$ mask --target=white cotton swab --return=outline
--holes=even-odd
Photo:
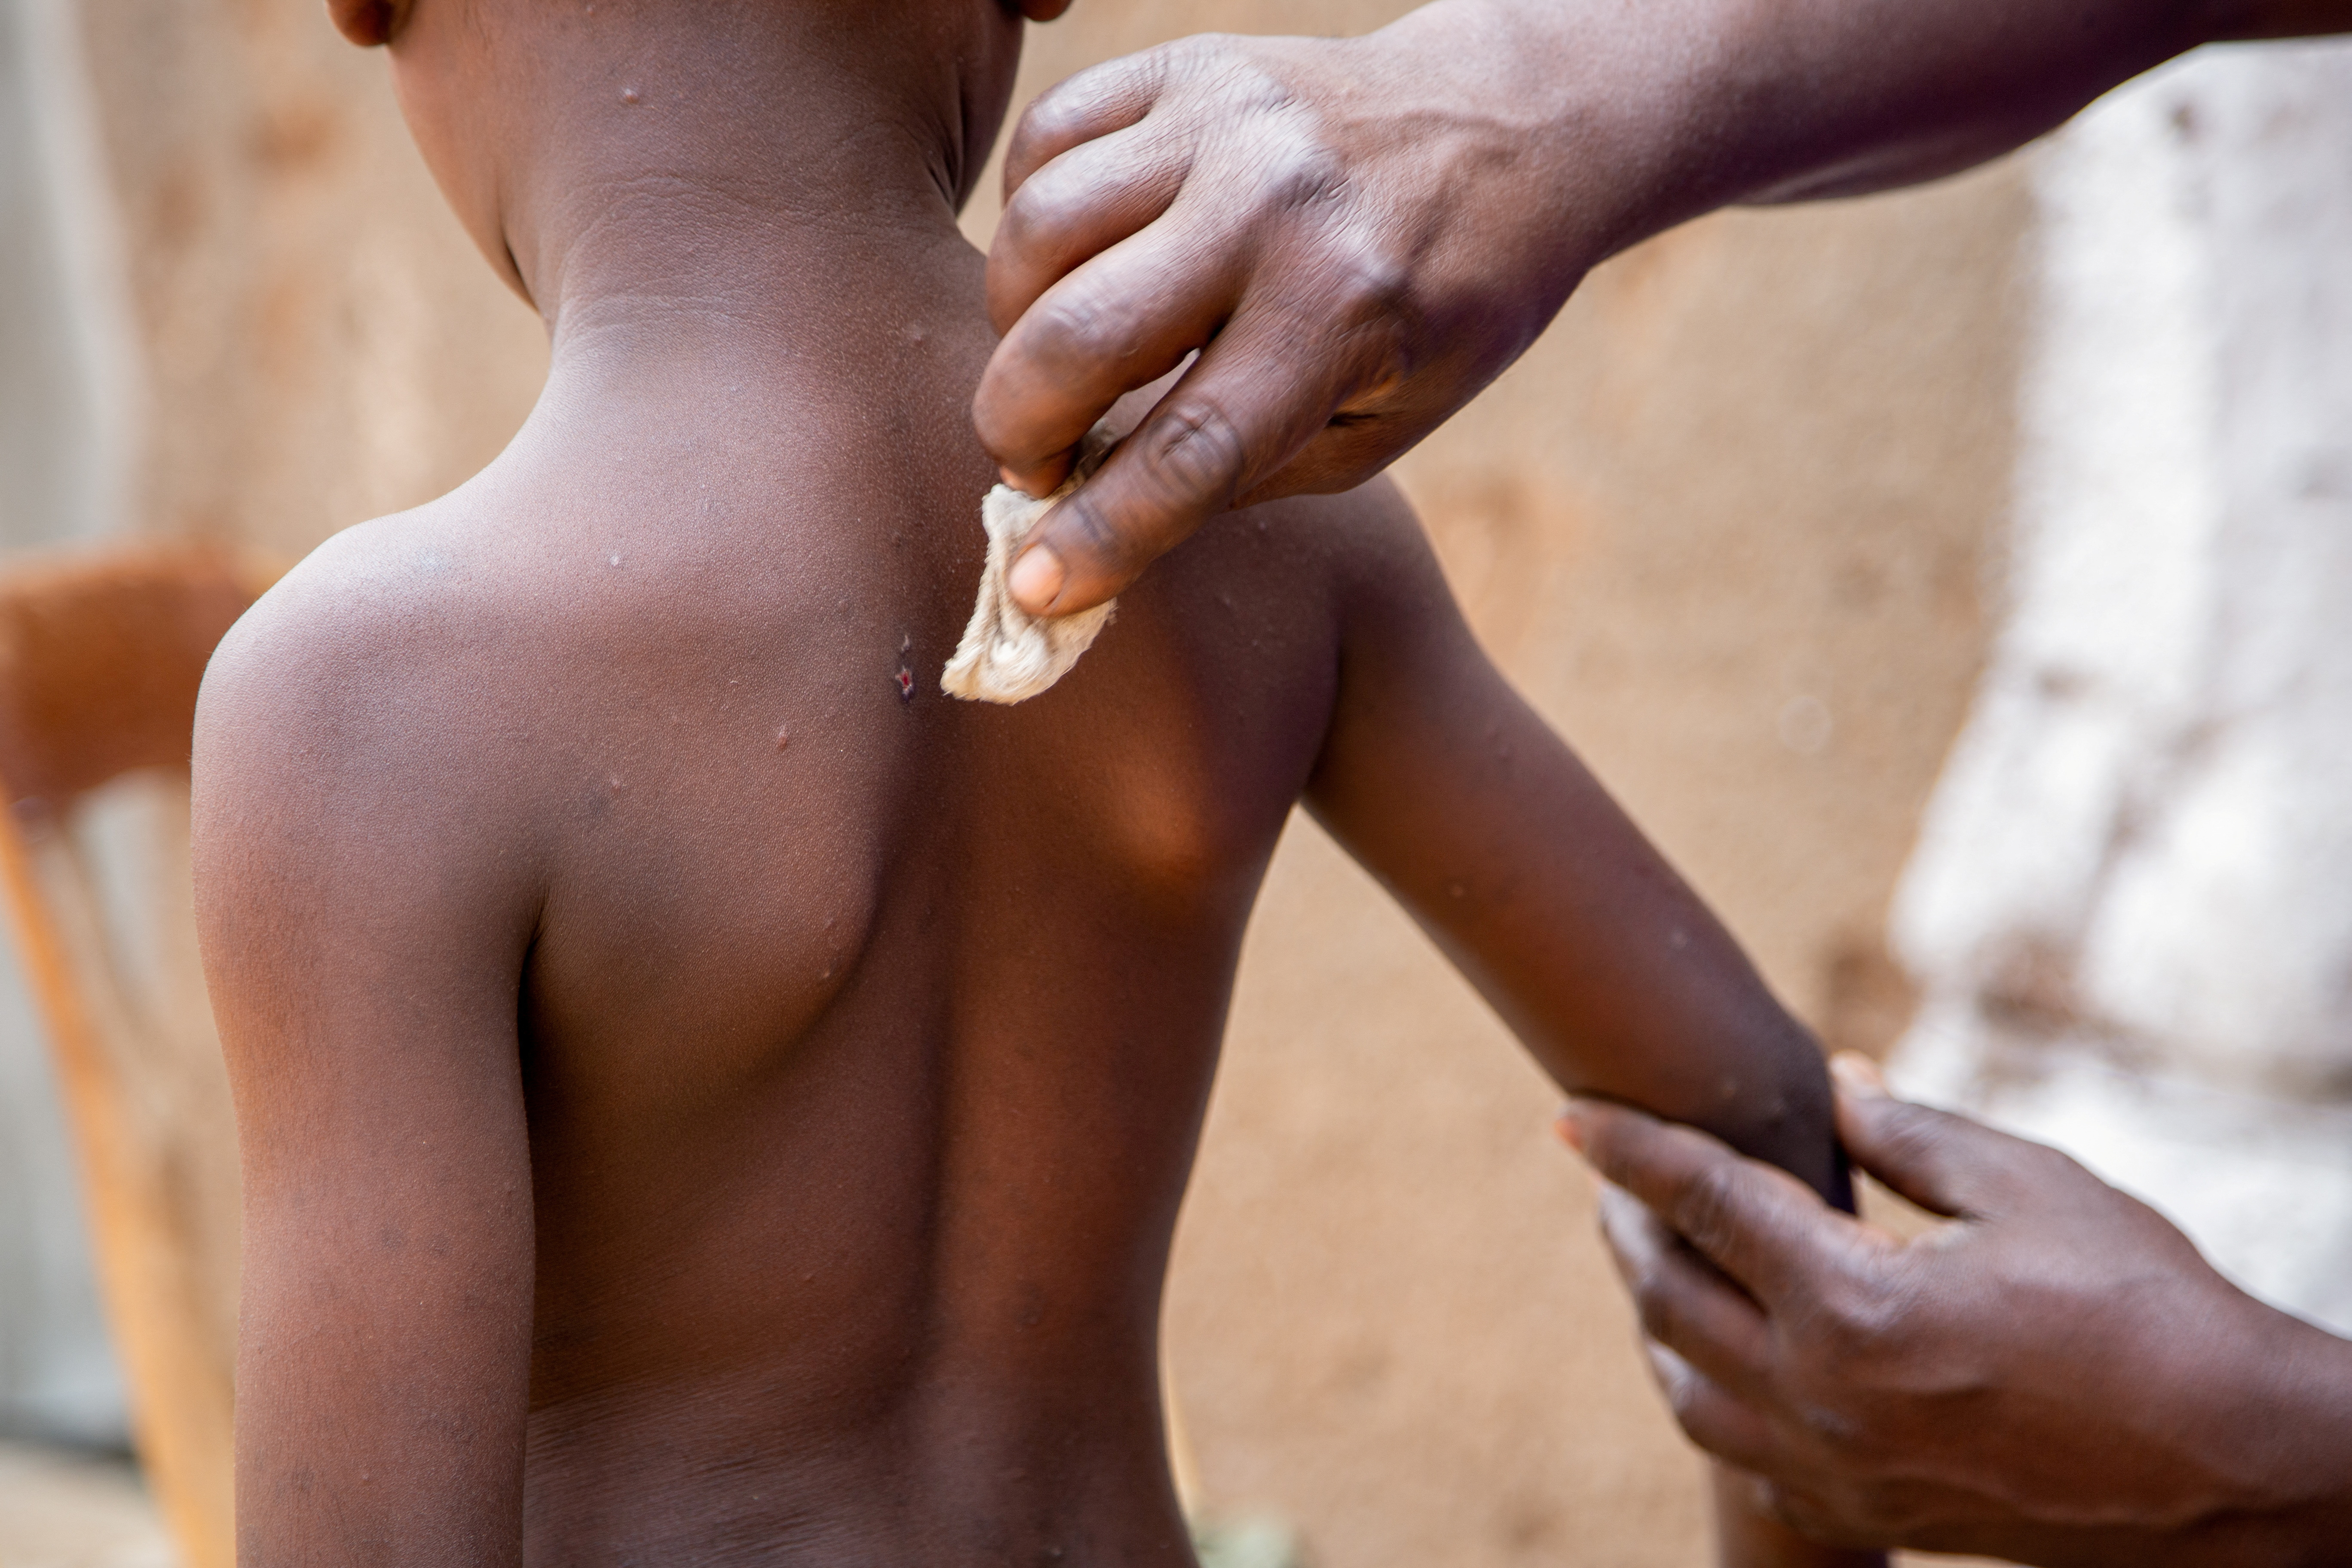
[[[1007,589],[1007,579],[1014,549],[1046,510],[1075,489],[1101,465],[1115,441],[1098,426],[1082,441],[1079,458],[1067,480],[1048,498],[1036,499],[1000,483],[983,500],[982,514],[988,538],[985,563],[974,609],[956,652],[941,674],[940,689],[957,698],[1010,705],[1024,701],[1051,688],[1075,665],[1115,614],[1115,600],[1066,617],[1040,620],[1023,612]]]

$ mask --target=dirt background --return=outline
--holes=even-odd
[[[1880,1048],[1901,1028],[1911,995],[1880,942],[1886,901],[1982,658],[2007,491],[2026,199],[2014,165],[1916,194],[1826,208],[1719,216],[1647,246],[1596,274],[1526,361],[1398,468],[1488,646],[1746,941],[1781,994],[1832,1043]],[[1556,1098],[1419,933],[1311,826],[1297,824],[1278,856],[1246,952],[1226,1064],[1180,1237],[1168,1314],[1171,1363],[1213,1511],[1286,1521],[1325,1568],[1692,1564],[1705,1560],[1696,1461],[1668,1424],[1633,1352],[1630,1317],[1593,1239],[1589,1184],[1545,1131]],[[87,38],[146,373],[141,521],[299,553],[341,526],[436,495],[479,468],[521,420],[544,369],[540,324],[471,252],[404,137],[378,58],[342,46],[315,7],[228,0],[86,0]],[[1296,0],[1085,0],[1062,22],[1033,31],[1022,99],[1092,61],[1192,30],[1362,32],[1403,6]],[[966,223],[983,240],[994,219],[992,175]]]

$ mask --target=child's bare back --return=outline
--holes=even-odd
[[[496,0],[417,0],[394,46],[411,121],[462,214],[550,316],[556,346],[547,396],[508,454],[454,496],[339,536],[239,626],[207,679],[198,748],[200,912],[246,1139],[248,1234],[239,1444],[241,1533],[247,1563],[1190,1563],[1160,1443],[1155,1345],[1161,1274],[1255,885],[1291,806],[1303,798],[1464,963],[1557,1079],[1694,1119],[1836,1191],[1819,1062],[1716,925],[1475,649],[1406,510],[1387,488],[1233,513],[1175,552],[1122,600],[1116,623],[1059,688],[1012,710],[955,702],[937,689],[979,578],[988,468],[966,410],[992,341],[950,205],[992,134],[1013,58],[994,0],[907,4],[908,19],[688,3],[547,15]],[[924,94],[953,81],[996,105],[952,147],[872,130],[893,114],[950,142]]]

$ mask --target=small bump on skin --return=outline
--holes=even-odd
[[[782,752],[787,748],[789,742],[789,727],[780,727],[777,732],[775,740],[775,749],[779,752]]]
[[[911,701],[915,683],[910,670],[902,665],[897,673],[895,679],[902,701]]]
[[[624,89],[620,96],[622,102],[626,105],[635,105],[640,101],[640,95],[636,88],[632,87]]]
[[[617,568],[621,565],[622,558],[617,552],[608,556],[608,565]]]

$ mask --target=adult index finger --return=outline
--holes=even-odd
[[[1181,141],[1133,126],[1082,144],[1047,164],[1007,200],[990,249],[983,287],[991,320],[1000,334],[1009,333],[1024,312],[1067,273],[1158,219],[1173,201],[1189,170],[1188,150]]]
[[[1091,258],[1055,283],[1012,325],[984,369],[973,403],[974,429],[1008,482],[1035,497],[1049,494],[1066,475],[1072,449],[1120,397],[1161,377],[1216,335],[1237,303],[1245,279],[1223,229],[1193,224],[1174,212]]]
[[[1666,1123],[1624,1106],[1578,1099],[1564,1118],[1573,1143],[1601,1176],[1638,1199],[1771,1312],[1803,1281],[1838,1266],[1844,1229],[1853,1224],[1795,1178],[1771,1165],[1746,1158],[1714,1138],[1689,1127]]]

